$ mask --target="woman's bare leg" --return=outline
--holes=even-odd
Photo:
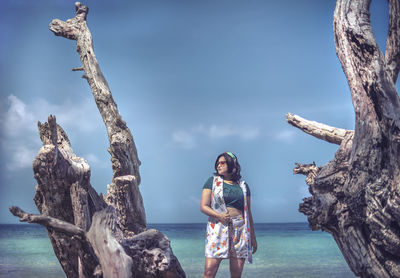
[[[232,257],[231,259],[230,257],[230,268],[231,278],[241,278],[241,276],[245,262],[245,259],[243,258],[236,258]]]
[[[218,258],[205,258],[205,262],[204,273],[203,278],[214,278],[217,272],[222,259]]]

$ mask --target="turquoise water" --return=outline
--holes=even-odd
[[[252,265],[246,264],[242,277],[297,277],[302,278],[331,277],[346,278],[355,276],[350,270],[336,244],[328,233],[318,232],[313,232],[308,228],[307,223],[295,223],[269,224],[255,224],[258,244],[258,251],[254,256]],[[30,225],[0,225],[0,277],[65,277],[57,259],[54,255],[45,228],[32,224]],[[202,277],[204,262],[204,240],[205,224],[148,224],[149,228],[155,228],[163,232],[170,239],[174,253],[178,258],[188,277]],[[224,260],[221,264],[217,277],[229,277],[229,261]]]

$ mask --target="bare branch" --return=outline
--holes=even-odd
[[[76,12],[76,16],[73,18],[65,22],[58,19],[53,20],[50,24],[50,29],[56,36],[60,36],[73,40],[77,40],[80,30],[80,25],[76,23],[82,23],[86,21],[86,17],[88,12],[88,8],[76,1],[75,6]]]
[[[92,37],[86,23],[87,8],[78,2],[75,4],[77,12],[75,17],[66,21],[65,23],[60,23],[59,20],[55,20],[50,24],[50,28],[55,34],[76,40],[77,48],[82,63],[82,67],[85,72],[83,76],[88,82],[98,108],[106,127],[108,135],[110,146],[108,150],[111,155],[111,159],[113,171],[113,180],[110,185],[107,195],[107,200],[117,200],[120,205],[118,208],[124,211],[124,207],[136,212],[125,215],[126,221],[121,222],[124,227],[124,231],[129,230],[137,233],[143,231],[146,227],[146,221],[145,212],[141,195],[138,187],[141,181],[139,170],[140,163],[137,153],[136,147],[131,133],[120,115],[107,82],[102,73],[93,49]],[[123,189],[113,188],[118,187],[117,183],[123,185],[118,180],[119,178],[124,179],[131,179],[130,184]],[[70,30],[74,30],[73,35],[70,35]],[[114,205],[114,202],[109,202],[110,205]]]
[[[18,207],[13,206],[9,208],[11,213],[15,216],[19,217],[21,222],[36,223],[46,227],[51,228],[60,232],[70,235],[75,235],[79,236],[84,239],[85,235],[85,231],[76,226],[72,224],[52,217],[46,216],[39,214],[31,214],[27,213]]]
[[[289,113],[286,116],[287,122],[293,126],[298,128],[304,132],[313,136],[319,139],[332,143],[340,145],[346,134],[354,132],[351,130],[349,130],[332,127],[324,124],[313,121],[307,120],[297,115]]]
[[[388,68],[389,74],[394,83],[396,83],[400,69],[400,0],[389,0],[390,11],[389,14],[389,28],[388,35],[386,43],[386,50],[385,55],[386,63]]]
[[[80,3],[75,3],[76,11],[76,16],[64,22],[57,19],[53,20],[50,24],[50,29],[55,35],[76,40],[77,50],[80,56],[83,70],[85,71],[84,78],[88,81],[96,103],[107,129],[110,146],[109,150],[114,174],[113,177],[128,175],[134,175],[138,186],[140,183],[140,177],[139,170],[140,162],[138,158],[136,147],[131,133],[119,113],[107,82],[103,75],[94,52],[91,34],[86,23],[86,16],[88,12],[88,8]]]
[[[316,166],[315,162],[311,163],[313,164],[302,164],[296,163],[296,167],[293,169],[293,173],[296,174],[301,174],[306,175],[306,181],[307,185],[312,186],[310,185],[314,184],[315,177],[316,177],[319,171],[319,167]]]
[[[78,32],[78,29],[74,26],[58,19],[56,19],[51,22],[50,28],[56,36],[61,36],[72,40],[76,40]]]

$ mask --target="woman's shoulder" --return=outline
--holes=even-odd
[[[214,180],[216,176],[210,176],[207,180],[207,182],[213,183]]]
[[[208,178],[205,183],[203,187],[203,189],[212,189],[212,185],[214,177],[215,176],[212,176]]]

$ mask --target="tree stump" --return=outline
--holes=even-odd
[[[337,0],[334,16],[334,31],[336,51],[350,88],[355,114],[355,131],[340,129],[305,120],[298,116],[287,114],[287,121],[305,132],[328,142],[338,144],[339,148],[333,160],[321,167],[311,164],[297,164],[294,173],[304,174],[312,196],[304,199],[298,210],[305,214],[312,229],[326,231],[332,234],[351,270],[359,277],[400,277],[400,102],[395,86],[400,67],[400,0],[389,0],[390,10],[389,28],[385,56],[379,49],[373,34],[369,16],[370,0]]]
[[[55,19],[50,24],[50,29],[55,35],[74,40],[83,65],[72,70],[84,70],[83,76],[88,82],[98,108],[106,127],[110,145],[108,149],[111,156],[113,178],[108,187],[106,196],[99,195],[90,184],[90,166],[84,159],[76,156],[73,151],[69,140],[65,132],[56,122],[56,117],[51,115],[45,124],[38,123],[39,133],[43,144],[33,163],[34,176],[37,181],[36,192],[34,200],[41,215],[28,214],[17,207],[11,207],[10,211],[22,221],[41,224],[46,228],[55,253],[67,277],[180,277],[185,277],[185,274],[173,253],[168,238],[156,229],[147,230],[145,212],[139,186],[141,180],[139,172],[140,163],[132,134],[120,115],[106,80],[101,71],[94,53],[91,34],[86,23],[88,8],[76,1],[76,16],[66,21]]]

